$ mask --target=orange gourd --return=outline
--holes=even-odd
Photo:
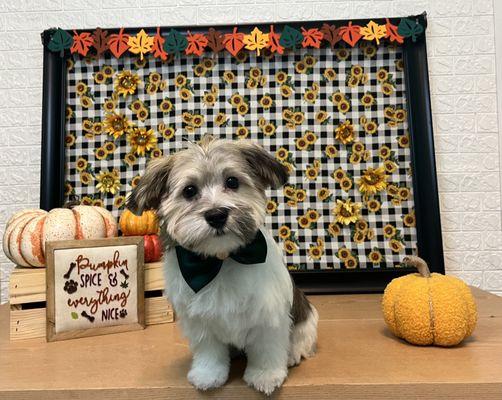
[[[120,217],[119,223],[121,231],[124,236],[140,236],[158,233],[158,223],[156,215],[153,210],[144,211],[140,216],[133,214],[130,210],[126,209]]]

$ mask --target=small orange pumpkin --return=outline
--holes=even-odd
[[[144,211],[140,217],[132,213],[130,210],[127,209],[121,214],[119,223],[121,231],[124,236],[141,236],[153,234],[157,234],[159,229],[156,215],[153,210]]]

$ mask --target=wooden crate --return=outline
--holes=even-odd
[[[9,290],[10,316],[10,340],[28,339],[32,338],[45,337],[46,333],[46,310],[45,306],[46,296],[46,268],[32,268],[16,267],[11,274]],[[164,282],[161,262],[145,263],[145,320],[147,325],[167,323],[174,321],[174,313],[172,307],[163,294]]]

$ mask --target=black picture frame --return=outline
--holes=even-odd
[[[433,135],[433,130],[426,44],[426,34],[417,36],[416,41],[408,40],[402,45],[405,71],[406,93],[408,105],[408,126],[410,135],[417,236],[417,243],[419,254],[429,265],[431,272],[444,273],[444,265]],[[66,82],[65,65],[67,53],[62,57],[59,53],[51,51],[46,47],[55,29],[42,32],[42,41],[44,45],[43,68],[42,140],[40,202],[40,208],[47,210],[62,206],[64,199],[65,149],[65,124]],[[416,271],[412,268],[400,267],[401,268],[366,270],[333,270],[291,271],[295,283],[307,293],[380,293],[392,279]],[[348,20],[335,20],[333,21],[306,21],[273,23],[278,32],[286,25],[299,29],[317,27],[325,22],[339,26],[347,24]],[[268,29],[270,23],[260,24],[221,25],[217,28],[223,32],[229,32],[237,25],[241,31],[252,30],[255,26],[262,30]],[[209,26],[173,26],[160,28],[162,34],[171,29],[189,29],[193,33],[206,32]],[[423,14],[407,17],[418,21],[426,30],[427,24],[427,15]],[[352,20],[353,24],[366,25],[371,19]],[[386,19],[376,17],[373,21],[379,24],[386,24]],[[149,34],[154,34],[157,27],[143,28]],[[141,28],[125,28],[126,33],[137,32]],[[107,29],[109,33],[118,33],[118,29]],[[397,23],[398,18],[390,18],[391,23]]]

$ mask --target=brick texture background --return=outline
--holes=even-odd
[[[42,89],[42,49],[39,32],[50,27],[75,28],[209,24],[397,16],[419,13],[426,10],[429,15],[429,27],[427,32],[430,74],[444,245],[447,273],[459,276],[468,283],[502,295],[502,238],[500,192],[499,137],[498,133],[493,0],[310,1],[254,0],[22,0],[0,0],[0,235],[4,231],[7,218],[17,209],[39,206],[40,136]],[[3,303],[8,297],[8,278],[13,265],[0,253],[0,295]]]

